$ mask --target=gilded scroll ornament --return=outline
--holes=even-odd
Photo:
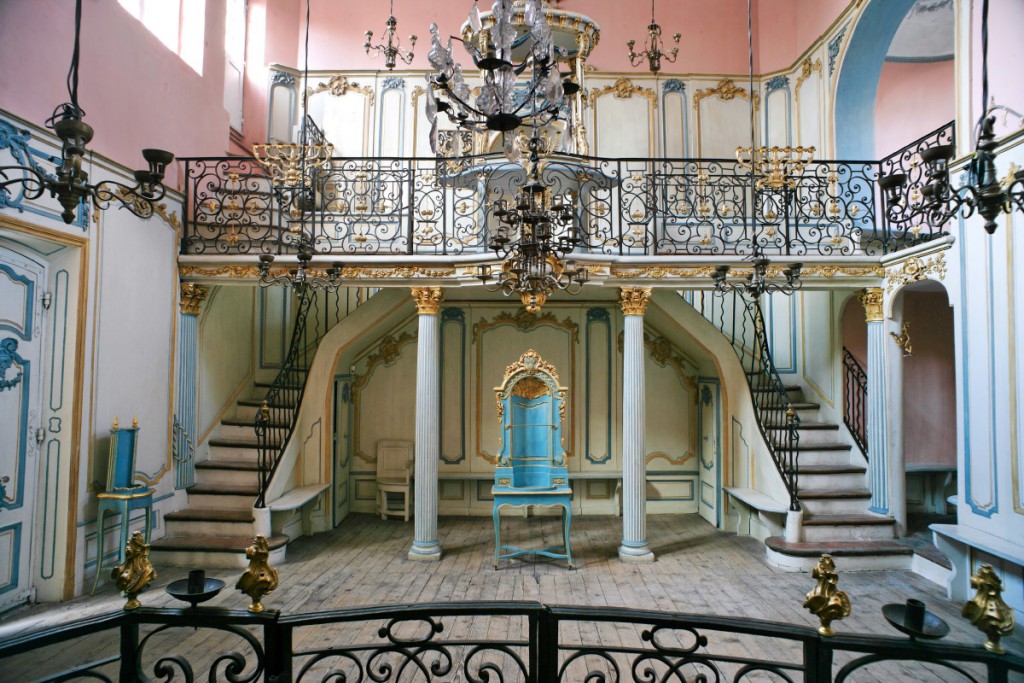
[[[150,546],[145,541],[141,532],[135,531],[129,540],[125,548],[125,558],[123,563],[114,567],[111,573],[111,578],[114,582],[117,589],[127,597],[129,601],[124,605],[124,610],[132,610],[142,606],[137,596],[142,592],[157,578],[157,574],[148,557]]]
[[[1002,588],[1001,581],[989,564],[981,564],[976,573],[970,578],[971,587],[977,591],[975,596],[964,604],[961,614],[986,635],[987,639],[983,646],[989,651],[998,654],[1004,654],[1005,650],[1000,643],[1000,638],[1012,634],[1015,625],[1013,611],[1001,598]]]
[[[653,90],[640,86],[634,84],[629,78],[621,77],[612,84],[599,89],[595,87],[591,92],[591,97],[595,99],[607,94],[612,94],[618,99],[626,99],[630,98],[634,95],[638,95],[646,98],[650,101],[652,108],[657,108],[656,94]]]
[[[552,312],[541,315],[533,314],[528,311],[521,309],[514,314],[505,311],[500,313],[492,320],[482,318],[474,324],[472,338],[475,344],[483,331],[504,325],[510,325],[523,332],[529,331],[540,325],[548,325],[565,329],[572,337],[573,341],[578,343],[578,324],[568,317],[559,322]]]
[[[191,315],[195,316],[199,314],[202,304],[208,296],[208,288],[193,282],[189,282],[180,284],[180,310],[183,315]]]
[[[911,257],[898,266],[887,269],[886,273],[887,285],[886,290],[891,291],[896,288],[918,281],[926,279],[931,275],[940,280],[944,280],[946,273],[945,253],[940,253],[926,259]]]
[[[716,96],[722,100],[729,101],[736,97],[749,98],[750,96],[746,89],[736,85],[732,79],[724,78],[718,82],[714,88],[699,89],[694,93],[693,100],[694,109],[699,111],[699,106],[701,101],[709,97]],[[755,111],[759,106],[759,98],[755,92],[754,101]]]
[[[624,315],[643,316],[651,295],[651,288],[646,288],[624,287],[620,289],[620,304]]]
[[[515,384],[511,394],[527,400],[531,400],[546,395],[550,394],[548,387],[540,380],[535,377],[525,377]]]
[[[328,92],[333,96],[338,97],[343,96],[351,91],[366,95],[369,105],[372,106],[374,101],[374,91],[368,86],[361,86],[354,81],[350,82],[344,75],[336,75],[325,82],[321,82],[315,86],[308,87],[306,90],[307,97],[323,92]]]
[[[859,301],[865,310],[865,316],[866,322],[878,322],[884,319],[883,307],[884,291],[880,288],[868,288],[861,291],[857,294]]]
[[[817,584],[806,596],[803,606],[820,619],[821,625],[818,629],[818,633],[823,636],[832,637],[835,633],[831,626],[831,622],[841,620],[851,614],[851,603],[846,593],[837,589],[838,576],[832,555],[826,553],[822,555],[817,564],[812,571],[812,578],[817,579]]]
[[[224,275],[234,278],[258,278],[260,273],[258,266],[240,265],[234,265],[219,267],[212,267],[196,265],[179,265],[179,277],[187,277],[191,276],[210,277]]]
[[[412,287],[411,292],[416,304],[417,312],[420,315],[437,315],[440,310],[440,305],[443,300],[443,294],[440,287]]]
[[[909,334],[909,322],[904,322],[902,328],[901,333],[897,335],[895,332],[889,332],[895,343],[900,347],[903,352],[903,357],[913,357],[911,340]]]
[[[801,64],[801,72],[796,81],[795,90],[798,91],[801,86],[812,74],[816,72],[820,75],[822,75],[822,63],[820,59],[812,61],[808,55]]]
[[[262,612],[264,608],[261,602],[262,598],[276,589],[279,584],[278,571],[269,565],[269,545],[264,535],[257,535],[252,546],[245,549],[246,556],[249,560],[249,567],[241,576],[236,584],[237,589],[251,598],[252,602],[248,608],[250,612],[257,613]]]
[[[393,278],[402,279],[418,277],[433,278],[445,277],[454,275],[456,271],[454,267],[432,268],[413,266],[380,267],[376,268],[350,266],[342,267],[342,277],[356,279],[386,279]]]

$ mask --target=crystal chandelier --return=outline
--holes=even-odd
[[[925,183],[921,190],[921,202],[897,218],[895,210],[902,200],[902,191],[908,180],[905,173],[890,174],[879,178],[879,185],[886,195],[891,220],[912,221],[922,217],[934,226],[943,225],[963,210],[963,215],[968,218],[976,211],[984,220],[984,228],[991,235],[997,228],[996,218],[1002,213],[1011,211],[1014,207],[1024,212],[1024,171],[1018,171],[1000,181],[995,163],[998,144],[993,130],[996,119],[988,97],[988,72],[987,65],[989,0],[983,0],[981,21],[982,55],[982,115],[976,127],[976,147],[968,169],[967,182],[955,190],[950,185],[949,166],[955,156],[955,147],[951,145],[939,145],[921,151],[919,157],[924,166]]]
[[[781,281],[770,265],[770,260],[764,256],[759,247],[755,246],[754,252],[751,257],[752,267],[743,279],[729,280],[730,265],[719,265],[711,275],[716,291],[721,292],[742,292],[755,299],[765,293],[781,293],[789,296],[802,287],[801,275],[802,263],[794,263],[781,270]]]
[[[649,71],[656,73],[660,71],[662,59],[670,63],[675,63],[678,53],[681,33],[676,33],[672,36],[675,46],[665,53],[661,35],[662,29],[655,19],[654,0],[651,1],[651,21],[648,27],[648,34],[643,51],[639,53],[634,52],[636,41],[631,39],[627,43],[629,52],[628,56],[633,67],[638,66],[646,59],[649,66]]]
[[[130,186],[114,181],[104,181],[94,185],[88,183],[88,174],[83,168],[88,151],[86,147],[93,137],[93,129],[82,120],[86,113],[78,104],[78,90],[82,0],[77,0],[75,7],[74,42],[71,63],[67,79],[70,101],[57,107],[46,124],[62,142],[60,163],[54,176],[33,165],[19,165],[0,167],[0,199],[7,195],[9,186],[22,185],[24,199],[37,199],[45,192],[56,198],[63,209],[61,216],[66,224],[74,222],[79,206],[85,201],[91,201],[99,209],[107,209],[112,201],[118,201],[122,206],[141,218],[148,218],[153,215],[155,203],[165,196],[166,189],[162,183],[167,165],[173,161],[173,154],[159,149],[144,149],[141,154],[148,163],[148,169],[134,171],[136,185]],[[18,177],[10,178],[11,172],[16,172]]]
[[[550,190],[540,179],[538,168],[539,139],[535,134],[529,141],[531,168],[526,182],[517,194],[515,206],[510,208],[505,200],[496,200],[491,207],[500,224],[487,246],[504,262],[496,274],[490,265],[478,265],[477,276],[489,291],[501,291],[507,296],[517,293],[529,313],[537,313],[553,292],[562,290],[575,295],[589,278],[589,271],[574,261],[565,258],[581,241],[579,226],[574,213],[575,193],[570,191],[552,198]]]
[[[522,39],[517,40],[515,9],[513,0],[495,0],[489,15],[483,19],[475,2],[470,12],[466,31],[460,40],[481,73],[482,83],[478,95],[474,96],[465,78],[462,66],[453,60],[451,38],[443,46],[436,24],[431,24],[431,44],[428,60],[436,72],[428,75],[426,114],[431,125],[430,138],[433,152],[437,153],[437,114],[442,113],[459,128],[476,131],[511,131],[524,124],[542,126],[557,119],[565,97],[579,91],[579,85],[568,79],[564,83],[558,68],[558,60],[563,54],[553,43],[551,30],[539,0],[526,0],[523,4],[521,25],[528,31]],[[528,89],[522,94],[515,92],[517,77],[528,73]],[[526,50],[526,56],[519,63],[513,62],[513,48]],[[506,148],[511,148],[511,135],[506,140]]]
[[[374,33],[370,30],[366,30],[364,48],[367,55],[375,56],[383,54],[385,59],[385,69],[394,70],[399,57],[406,64],[410,64],[414,56],[414,50],[417,39],[417,35],[410,35],[409,39],[410,47],[408,51],[402,49],[400,45],[400,39],[395,38],[397,27],[397,20],[394,15],[393,0],[391,0],[389,13],[384,34],[385,42],[375,45],[370,44]],[[370,55],[372,50],[374,54]]]

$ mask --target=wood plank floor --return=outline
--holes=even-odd
[[[800,606],[813,581],[808,574],[783,572],[765,565],[761,543],[718,531],[695,515],[661,515],[648,517],[648,538],[659,560],[651,564],[623,564],[615,552],[621,537],[621,518],[583,515],[573,520],[572,542],[577,569],[570,572],[561,561],[512,560],[493,570],[493,529],[490,518],[441,518],[439,536],[445,558],[433,564],[407,561],[413,524],[353,514],[335,531],[297,540],[288,549],[288,562],[279,567],[281,586],[264,604],[285,614],[373,605],[438,601],[537,600],[548,604],[618,606],[763,619],[812,626],[817,621]],[[952,626],[949,642],[980,645],[981,635],[959,615],[960,606],[945,600],[943,588],[908,571],[844,572],[839,559],[840,587],[850,594],[854,614],[837,626],[837,631],[897,635],[881,616],[881,605],[917,597]],[[58,623],[119,609],[124,601],[108,587],[93,597],[83,597],[62,604],[33,606],[6,616],[0,623],[0,640]],[[5,681],[31,680],[89,658],[116,653],[116,634],[92,636],[79,648],[53,648],[0,662],[0,677]],[[230,634],[178,630],[160,635],[159,649],[205,660],[233,645]],[[562,625],[562,641],[639,647],[636,627],[624,624],[575,622]],[[557,517],[503,517],[502,541],[531,546],[555,544],[560,535]],[[463,619],[445,632],[446,637],[519,638],[526,621],[513,617]],[[341,628],[300,630],[296,635],[296,650],[373,639],[378,625],[365,623]],[[777,641],[715,633],[708,649],[747,656],[778,657],[797,654],[778,651]],[[867,670],[853,680],[964,680],[943,670],[922,675],[913,665],[890,664],[872,674]],[[140,598],[146,606],[170,606],[176,603],[163,591],[167,583],[185,576],[186,570],[158,567],[159,581]],[[237,575],[226,569],[208,572],[225,580],[229,586],[208,605],[243,609],[248,600],[232,588]],[[1012,652],[1024,653],[1024,635],[1019,630],[1006,644]],[[457,669],[448,680],[465,680]]]

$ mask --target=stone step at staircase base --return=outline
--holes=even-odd
[[[167,536],[177,537],[196,536],[239,537],[253,534],[254,517],[251,509],[212,509],[186,508],[186,509],[164,515]]]
[[[248,564],[244,549],[253,544],[254,538],[247,536],[190,536],[186,537],[166,536],[153,542],[151,546],[151,560],[156,567],[167,566],[198,568],[246,568]],[[270,549],[269,564],[273,566],[284,563],[288,538],[282,534],[267,538]]]
[[[865,540],[812,542],[808,541],[796,543],[786,542],[782,537],[772,536],[765,540],[767,561],[771,565],[787,571],[810,571],[817,563],[822,554],[829,553],[835,558],[837,570],[840,574],[845,571],[854,571],[910,569],[914,553],[912,546],[893,540]]]

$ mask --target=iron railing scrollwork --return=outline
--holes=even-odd
[[[121,610],[16,636],[0,644],[0,667],[7,680],[59,681],[77,679],[128,682],[157,680],[302,681],[344,681],[351,683],[414,681],[448,681],[541,683],[591,681],[626,683],[709,681],[743,683],[765,680],[844,683],[851,680],[933,680],[942,674],[958,674],[957,680],[1003,683],[1024,674],[1024,658],[1015,654],[994,654],[980,646],[871,635],[841,634],[824,638],[813,627],[757,619],[609,607],[546,606],[538,602],[453,602],[367,607],[289,615],[270,610],[258,614],[219,608]],[[189,637],[192,629],[201,629],[203,638]],[[501,634],[488,639],[485,631]]]
[[[846,347],[843,347],[843,382],[844,392],[843,415],[844,422],[862,453],[868,458],[867,441],[867,375],[865,369]]]
[[[790,511],[801,510],[798,493],[799,479],[799,440],[800,418],[793,409],[789,394],[774,363],[759,298],[750,298],[738,292],[723,293],[705,293],[700,300],[700,311],[729,341],[738,355],[750,389],[758,426],[775,466],[788,490]]]

